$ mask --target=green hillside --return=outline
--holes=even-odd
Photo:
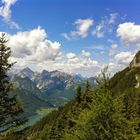
[[[29,78],[27,77],[22,78],[17,76],[18,77],[14,77],[13,82],[14,80],[14,91],[13,89],[12,94],[17,94],[20,101],[21,102],[22,102],[24,110],[24,114],[23,115],[27,117],[32,116],[36,114],[36,110],[37,110],[44,107],[45,108],[53,107],[53,105],[49,102],[47,101],[46,96],[42,93],[41,92]],[[45,97],[46,101],[44,99]]]
[[[22,132],[14,133],[7,135],[5,139],[8,140],[135,140],[139,140],[140,132],[140,87],[135,87],[138,83],[139,77],[137,80],[135,75],[140,76],[140,69],[134,69],[127,68],[122,71],[114,75],[109,81],[103,76],[99,78],[99,84],[97,88],[91,91],[92,87],[87,84],[86,88],[81,91],[80,88],[77,91],[77,97],[62,107],[59,107],[59,109],[52,112],[47,116],[33,126],[27,129]]]

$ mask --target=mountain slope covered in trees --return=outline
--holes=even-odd
[[[21,132],[10,134],[5,138],[8,140],[68,140],[119,140],[139,140],[140,138],[140,87],[136,86],[140,81],[136,77],[140,77],[140,68],[127,68],[122,71],[114,75],[114,77],[108,80],[107,76],[104,71],[97,79],[98,87],[92,90],[88,82],[85,89],[77,88],[77,97],[65,105],[66,106],[61,107],[56,111],[54,111],[33,126]]]

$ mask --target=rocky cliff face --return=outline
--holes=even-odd
[[[139,68],[140,68],[140,52],[139,50],[133,59],[130,64],[130,68],[131,67],[134,68],[132,67]]]

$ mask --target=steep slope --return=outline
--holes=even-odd
[[[71,139],[78,140],[99,140],[103,139],[110,140],[117,140],[115,139],[124,140],[130,140],[139,139],[140,131],[139,125],[140,121],[139,111],[140,107],[140,88],[135,88],[136,83],[137,85],[136,74],[139,78],[140,74],[140,68],[126,68],[126,69],[114,75],[114,77],[110,79],[108,88],[105,86],[100,86],[93,91],[86,89],[82,91],[80,103],[77,99],[77,97],[70,102],[64,106],[59,108],[58,111],[54,111],[50,114],[37,123],[37,124],[22,132],[16,133],[12,135],[13,140],[22,139],[20,140],[27,139],[34,140],[38,139],[43,140],[73,140]]]
[[[75,94],[73,89],[76,89],[72,87],[74,87],[74,83],[76,82],[74,78],[70,75],[62,72],[56,71],[49,72],[45,70],[43,70],[42,73],[39,74],[35,76],[33,80],[36,85],[41,91],[47,95],[48,100],[55,106],[60,106],[64,104],[73,98]]]
[[[122,71],[115,74],[111,80],[110,83],[110,88],[112,91],[119,92],[117,91],[125,92],[129,92],[130,90],[134,90],[139,92],[140,88],[138,87],[136,90],[135,86],[137,85],[137,81],[138,82],[136,77],[139,77],[140,75],[140,51],[138,51],[135,56],[133,60],[131,62],[129,66],[130,67],[128,67]]]
[[[34,115],[36,111],[37,110],[44,107],[45,108],[49,107],[53,107],[53,105],[48,102],[46,97],[36,86],[31,80],[22,73],[22,74],[21,76],[21,72],[20,75],[18,74],[14,76],[12,80],[14,83],[14,89],[13,94],[17,94],[18,96],[18,97],[23,104],[24,110],[24,114],[27,116]],[[45,97],[45,101],[44,99]]]
[[[35,73],[29,68],[27,67],[25,68],[18,73],[20,74],[24,74],[25,76],[30,78],[31,80]]]

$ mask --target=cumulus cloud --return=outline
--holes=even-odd
[[[83,50],[82,51],[82,56],[85,57],[90,57],[91,55],[91,53],[87,51]]]
[[[92,20],[94,19],[89,18],[87,19],[79,19],[74,22],[75,27],[76,25],[76,30],[72,31],[69,33],[63,33],[61,34],[65,39],[70,40],[72,38],[77,37],[86,38],[88,35],[90,27],[92,26],[94,21]]]
[[[130,52],[121,52],[117,54],[116,53],[115,60],[116,60],[118,64],[125,64],[125,65],[129,64],[132,59],[133,59],[134,56],[135,55]]]
[[[123,69],[127,67],[127,65],[128,67],[133,58],[135,54],[131,53],[133,52],[126,51],[128,52],[120,52],[115,55],[114,58],[111,59],[109,63],[109,68],[111,73],[114,74],[118,71]]]
[[[44,69],[51,71],[54,70],[58,70],[73,74],[80,74],[87,77],[93,76],[97,75],[100,71],[104,64],[100,62],[100,63],[96,60],[92,58],[91,53],[85,50],[83,50],[79,53],[78,54],[71,52],[63,53],[61,49],[61,45],[59,42],[55,41],[48,40],[46,31],[43,28],[39,27],[28,31],[20,32],[15,33],[17,34],[10,35],[12,34],[7,34],[9,41],[7,45],[11,48],[13,53],[12,54],[11,60],[12,62],[16,61],[18,63],[14,66],[23,68],[28,66],[35,70],[40,71]],[[118,53],[117,51],[116,56],[114,53],[113,59],[109,61],[109,65],[111,73],[114,73],[119,70],[126,67],[130,62],[133,58],[134,54],[130,52],[122,52]]]
[[[38,62],[42,61],[46,59],[50,59],[51,60],[60,55],[60,52],[59,52],[61,44],[58,42],[53,42],[49,40],[46,39],[47,35],[45,31],[45,30],[40,27],[37,28],[30,31],[20,32],[16,33],[18,34],[13,35],[9,35],[9,40],[8,45],[12,47],[11,48],[13,51],[13,56],[17,58],[23,58],[27,60],[28,61],[38,61]]]
[[[53,70],[57,70],[55,69],[62,71],[72,74],[81,74],[83,76],[87,77],[94,76],[100,71],[100,67],[98,62],[97,61],[92,59],[88,57],[81,57],[81,55],[79,55],[79,56],[74,53],[70,52],[66,54],[63,54],[63,57],[62,57],[57,61],[58,60],[54,61],[43,61],[42,63],[38,63],[38,66],[42,69]],[[82,55],[82,52],[81,53]]]
[[[71,36],[79,36],[83,38],[87,37],[88,35],[89,28],[93,25],[93,19],[89,19],[91,18],[87,19],[80,19],[76,20],[74,24],[78,27],[75,27],[78,29],[75,31],[71,31]]]
[[[76,54],[72,52],[63,53],[61,50],[61,45],[59,42],[48,40],[46,31],[43,28],[39,27],[28,31],[20,32],[15,33],[17,34],[10,35],[12,34],[7,34],[9,41],[7,44],[11,49],[13,53],[10,61],[14,62],[15,61],[17,62],[15,66],[19,68],[19,67],[23,68],[28,66],[29,67],[38,71],[45,69],[50,71],[55,70],[59,70],[70,73],[78,73],[84,76],[92,76],[96,75],[96,72],[98,72],[100,68],[99,63],[95,60],[89,57],[91,56],[90,52],[84,50],[82,51],[78,54]]]
[[[68,59],[74,59],[76,56],[76,54],[74,53],[69,53],[66,55]]]
[[[102,19],[101,21],[95,28],[92,32],[92,35],[98,38],[103,38],[106,32],[110,32],[111,33],[112,32],[112,28],[110,26],[114,24],[116,21],[118,13],[111,13],[109,17],[107,17],[107,16]]]
[[[60,70],[68,73],[75,74],[81,74],[83,76],[87,77],[94,76],[100,71],[100,67],[98,62],[97,61],[90,58],[85,58],[75,55],[77,54],[71,53],[67,53],[69,54],[65,54],[67,55],[59,61],[53,61],[55,62],[49,61],[45,61],[42,63],[40,63],[38,64],[40,68],[44,69],[45,68],[49,70],[57,70],[55,69]]]
[[[104,37],[104,32],[105,22],[103,21],[98,25],[96,26],[95,31],[94,29],[92,33],[94,37],[95,36],[97,36],[95,37],[100,38]]]
[[[120,24],[118,27],[117,32],[117,36],[121,38],[120,39],[126,44],[124,45],[130,46],[128,45],[133,45],[140,46],[140,25],[136,25],[135,23],[129,22],[125,22],[127,23]]]

